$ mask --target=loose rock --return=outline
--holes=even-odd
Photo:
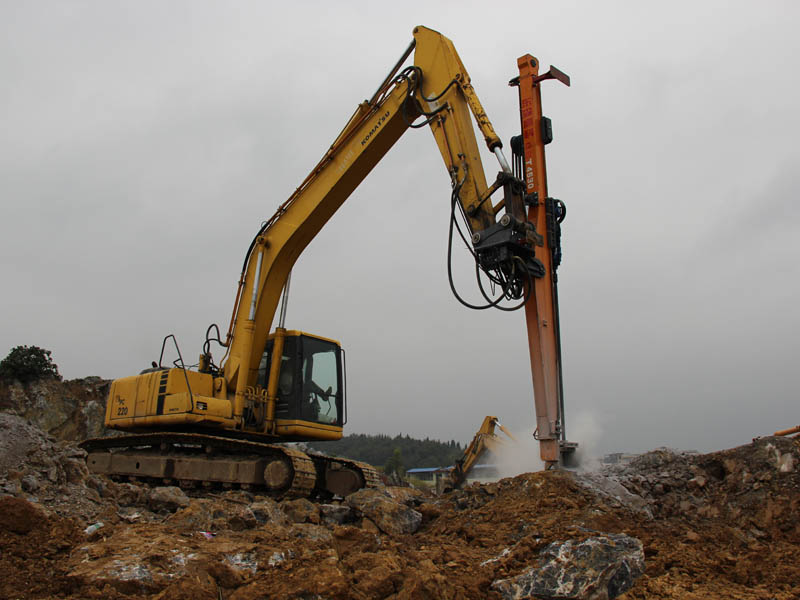
[[[318,506],[323,519],[326,523],[337,524],[341,525],[352,519],[352,510],[348,505],[334,504],[325,504]]]
[[[304,498],[299,498],[282,502],[278,505],[284,513],[295,523],[306,523],[306,522],[318,524],[320,521],[320,512],[317,505]]]
[[[392,535],[410,534],[416,532],[422,521],[422,515],[418,512],[393,500],[383,491],[372,488],[365,488],[346,497],[346,504],[368,518],[383,532]]]
[[[623,596],[629,600],[794,600],[800,597],[800,568],[798,564],[800,489],[800,439],[767,438],[740,447],[704,455],[661,449],[599,472],[591,482],[568,472],[529,473],[485,485],[472,485],[456,493],[434,496],[403,488],[368,491],[340,503],[314,506],[320,522],[294,523],[274,500],[239,490],[210,492],[204,488],[192,488],[188,505],[156,514],[151,509],[151,489],[144,484],[118,483],[100,475],[81,477],[82,451],[47,434],[18,415],[2,415],[4,389],[0,381],[0,527],[0,598],[83,600],[87,598],[186,600],[253,600],[257,598],[324,598],[328,600],[500,598],[491,583],[514,579],[542,560],[542,551],[558,542],[563,557],[566,539],[576,546],[589,538],[610,538],[623,533],[642,541],[648,569]],[[83,534],[88,525],[105,523],[92,535]],[[302,502],[292,504],[299,516],[309,508]]]
[[[644,553],[640,540],[623,535],[610,535],[589,538],[582,541],[555,542],[542,549],[535,564],[525,572],[513,578],[495,581],[492,586],[504,599],[511,600],[533,597],[552,599],[611,600],[631,588],[637,578],[644,574]]]
[[[285,525],[289,524],[289,519],[285,513],[280,509],[278,503],[269,498],[264,498],[256,502],[252,503],[249,507],[252,512],[254,517],[259,524],[271,523],[279,525]]]
[[[152,489],[149,494],[148,504],[151,509],[156,512],[164,511],[173,512],[189,505],[189,499],[183,491],[179,487],[173,486],[166,486]]]

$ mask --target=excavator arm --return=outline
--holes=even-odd
[[[475,119],[489,149],[499,157],[503,173],[500,178],[510,188],[512,178],[508,164],[502,156],[501,144],[471,84],[469,75],[449,39],[426,27],[416,27],[412,47],[415,52],[413,66],[390,74],[371,100],[361,104],[338,137],[309,175],[259,232],[248,253],[228,340],[230,353],[223,369],[228,395],[234,394],[234,418],[240,421],[245,409],[247,390],[253,387],[261,358],[284,286],[295,262],[307,246],[342,204],[405,131],[425,125],[430,126],[452,182],[453,200],[465,214],[473,244],[479,253],[483,234],[493,242],[487,253],[487,265],[509,278],[512,272],[517,275],[516,286],[528,278],[524,261],[508,249],[506,258],[500,257],[502,242],[510,236],[498,235],[498,230],[520,229],[515,236],[523,241],[530,228],[524,217],[521,190],[504,200],[517,211],[515,217],[498,218],[489,196],[503,185],[487,186],[471,119]],[[274,361],[267,388],[267,431],[274,431],[274,406],[278,372]],[[280,355],[281,328],[276,333],[274,355]]]
[[[469,474],[480,458],[487,452],[497,454],[509,442],[495,434],[495,428],[500,429],[509,439],[513,443],[517,442],[516,438],[501,424],[496,416],[486,416],[481,426],[459,460],[456,463],[445,479],[442,491],[447,492],[460,487],[466,480]]]

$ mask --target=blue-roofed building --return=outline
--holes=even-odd
[[[427,468],[415,468],[406,470],[406,475],[414,477],[422,481],[434,481],[436,471],[444,470],[438,467],[431,467]]]
[[[478,464],[473,466],[467,478],[467,482],[476,481],[491,481],[497,479],[499,475],[498,469],[496,465],[488,464]],[[417,478],[422,481],[434,481],[448,472],[453,469],[453,465],[446,467],[414,468],[406,471],[406,475]]]

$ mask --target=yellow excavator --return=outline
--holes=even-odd
[[[510,443],[517,443],[515,436],[501,424],[496,416],[486,416],[471,442],[466,448],[462,457],[458,459],[453,467],[443,479],[437,480],[437,492],[446,492],[461,487],[468,477],[473,468],[478,464],[478,460],[487,452],[497,454]],[[502,438],[495,433],[496,428],[502,431],[508,439]]]
[[[367,464],[298,450],[280,442],[340,439],[346,418],[345,355],[338,341],[310,333],[285,329],[285,309],[291,269],[307,245],[405,131],[430,126],[451,180],[450,249],[457,230],[474,256],[479,285],[482,277],[497,296],[484,291],[487,303],[473,306],[456,293],[448,260],[451,287],[459,300],[472,308],[518,308],[536,301],[539,280],[554,278],[549,271],[555,237],[554,204],[543,192],[544,178],[526,190],[523,149],[515,153],[516,170],[511,168],[502,151],[502,145],[472,87],[469,76],[451,41],[437,32],[421,26],[413,30],[413,41],[370,100],[361,103],[326,153],[296,190],[259,229],[246,252],[229,328],[223,340],[217,325],[210,325],[196,371],[187,367],[173,335],[163,339],[160,361],[138,375],[115,380],[108,393],[105,426],[127,434],[84,441],[89,469],[100,474],[185,486],[236,487],[261,490],[280,497],[344,495],[379,482],[376,472]],[[500,172],[492,183],[487,184],[471,119],[473,116],[488,148],[499,160]],[[548,440],[559,435],[557,414],[538,432]],[[162,364],[167,343],[172,343],[178,357],[169,367]],[[220,366],[214,362],[210,349],[212,342],[226,348]],[[554,326],[551,297],[537,300],[550,308],[550,328]],[[566,77],[554,68],[540,79]],[[283,295],[283,303],[275,330],[269,332]],[[402,68],[413,51],[413,64]],[[528,210],[543,216],[531,219]],[[499,190],[503,198],[492,201]]]

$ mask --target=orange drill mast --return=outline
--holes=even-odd
[[[528,221],[544,236],[537,243],[535,253],[544,268],[544,276],[533,279],[533,291],[525,305],[525,309],[537,421],[535,435],[540,443],[540,455],[547,468],[566,461],[578,445],[566,441],[557,282],[557,269],[561,259],[560,224],[566,214],[565,204],[548,196],[544,146],[552,141],[551,121],[542,115],[540,82],[553,78],[569,87],[570,77],[553,66],[546,74],[539,75],[539,62],[532,55],[526,54],[518,59],[519,76],[511,81],[509,85],[518,86],[520,102],[521,135],[512,140],[515,175],[523,180]]]

